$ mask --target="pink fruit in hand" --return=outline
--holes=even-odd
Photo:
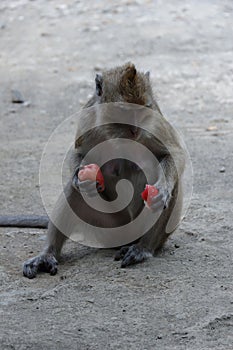
[[[91,181],[96,181],[97,183],[97,188],[99,192],[105,191],[104,190],[105,186],[104,185],[104,179],[101,171],[98,165],[94,164],[90,164],[85,166],[79,171],[78,176],[79,180],[82,181],[90,180]]]
[[[147,184],[145,189],[141,194],[142,199],[146,202],[147,206],[150,207],[152,203],[152,199],[157,196],[159,192],[157,188],[155,186],[151,185],[149,185]]]

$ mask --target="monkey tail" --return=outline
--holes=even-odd
[[[10,227],[39,228],[46,228],[48,227],[48,223],[49,221],[48,216],[32,215],[2,215],[4,216],[0,216],[0,227]]]

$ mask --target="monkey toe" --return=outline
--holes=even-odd
[[[38,257],[32,259],[30,259],[25,262],[23,266],[23,275],[28,278],[31,279],[36,277],[38,270]]]
[[[46,263],[47,265],[47,272],[51,273],[49,274],[52,275],[56,275],[56,274],[58,270],[58,264],[57,260],[53,257],[51,259],[50,257]]]
[[[47,272],[51,274],[49,275],[54,275],[56,274],[58,270],[57,265],[58,267],[58,263],[57,261],[53,255],[42,255],[40,259],[39,271]]]
[[[118,250],[115,256],[114,259],[116,261],[122,260],[125,255],[129,249],[129,246],[125,246],[121,247],[119,251]]]
[[[36,268],[32,268],[29,266],[24,266],[23,271],[23,275],[28,278],[31,279],[35,278],[37,273],[37,269]]]
[[[128,250],[124,256],[122,260],[121,267],[124,268],[128,266],[140,263],[144,261],[149,257],[153,255],[149,252],[149,251],[142,247],[136,245],[132,245]]]
[[[57,267],[58,263],[54,256],[45,254],[45,255],[38,256],[34,258],[28,260],[24,263],[23,268],[23,275],[28,278],[30,279],[35,278],[38,272],[47,272],[51,274],[49,275],[54,275],[56,274],[58,269]]]

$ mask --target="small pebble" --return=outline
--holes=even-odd
[[[16,113],[16,109],[13,109],[13,108],[9,110],[9,113]]]
[[[225,173],[225,167],[221,167],[219,171],[221,173]]]
[[[94,71],[99,72],[101,72],[103,69],[99,66],[95,66],[94,69]]]
[[[92,304],[96,301],[94,299],[89,299],[87,300],[85,301]]]
[[[216,125],[212,125],[208,127],[207,127],[206,131],[214,131],[218,130],[217,126]]]
[[[32,104],[31,103],[30,101],[25,101],[24,103],[23,101],[23,106],[28,107]]]
[[[23,103],[25,102],[23,97],[21,93],[19,92],[21,91],[16,90],[12,90],[11,93],[12,95],[11,99],[12,103]]]

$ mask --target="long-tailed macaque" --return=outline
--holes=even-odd
[[[131,162],[124,159],[114,159],[103,165],[101,169],[105,182],[105,190],[98,194],[107,201],[115,200],[116,194],[115,187],[120,178],[126,178],[132,181],[134,188],[134,194],[130,205],[124,210],[115,214],[97,214],[81,200],[81,193],[85,192],[91,196],[96,188],[96,183],[88,180],[80,181],[78,175],[83,158],[91,147],[106,139],[114,137],[122,137],[140,142],[154,153],[157,159],[166,179],[166,187],[158,178],[153,185],[159,190],[158,195],[154,197],[149,210],[161,210],[161,215],[154,225],[140,238],[128,245],[121,247],[115,256],[115,260],[121,260],[121,267],[126,267],[133,264],[139,263],[151,256],[164,244],[171,232],[167,232],[166,227],[175,206],[176,221],[179,222],[181,216],[182,196],[180,189],[180,177],[183,172],[185,164],[185,153],[175,132],[167,129],[167,124],[160,117],[159,121],[153,114],[148,123],[151,133],[135,126],[126,124],[114,124],[95,129],[95,125],[90,125],[91,131],[86,133],[75,141],[75,145],[71,160],[72,175],[64,191],[66,198],[70,205],[79,215],[90,223],[98,223],[98,226],[110,227],[120,226],[135,219],[145,205],[140,193],[145,189],[146,179],[141,169]],[[161,116],[161,112],[154,98],[150,82],[149,73],[138,72],[132,63],[128,63],[122,66],[106,71],[101,75],[97,74],[95,81],[96,86],[94,95],[87,103],[84,108],[106,103],[123,102],[144,106]],[[48,227],[47,245],[44,251],[39,255],[26,261],[23,267],[23,275],[29,278],[34,278],[39,271],[49,272],[52,276],[57,273],[58,259],[63,245],[67,238],[50,220]],[[153,132],[163,134],[164,145],[155,137]],[[102,116],[103,121],[106,116]],[[62,211],[58,214],[62,216]],[[170,151],[172,148],[172,156]]]

